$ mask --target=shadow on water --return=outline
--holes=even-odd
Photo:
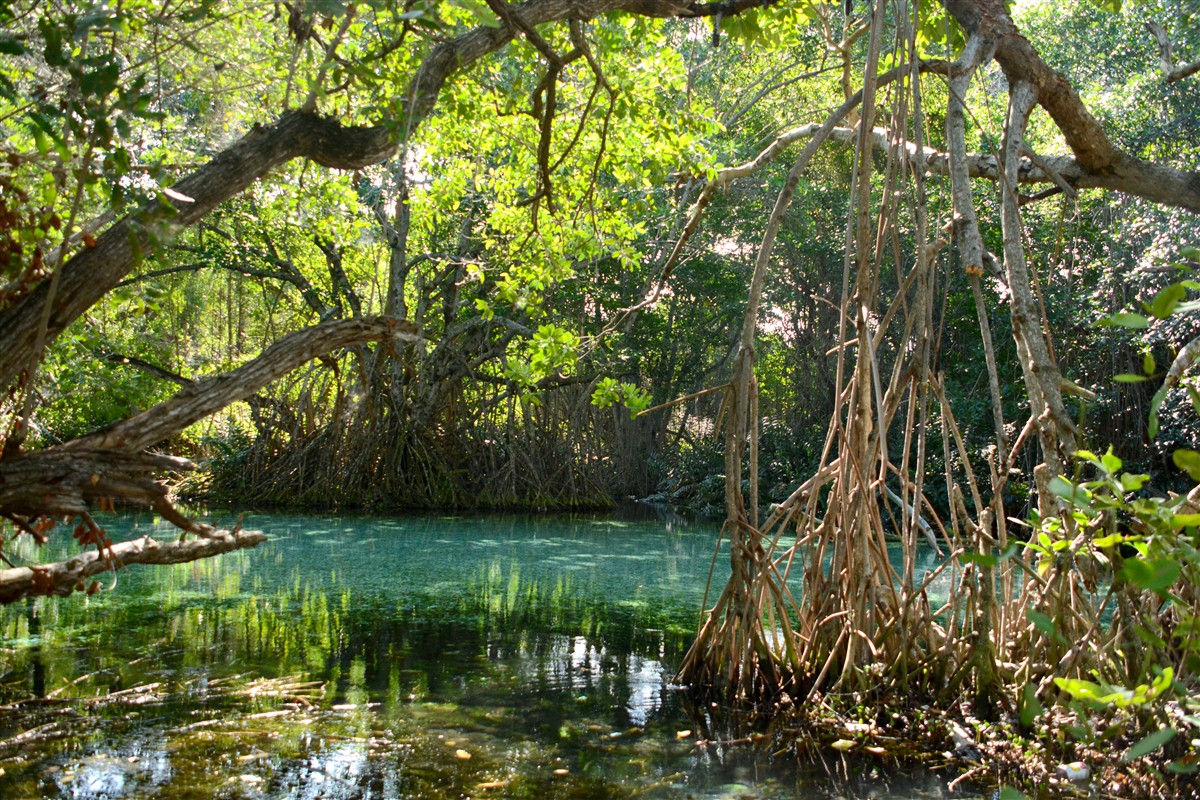
[[[942,776],[898,766],[889,756],[801,756],[786,736],[759,745],[695,744],[713,713],[691,707],[669,679],[691,640],[711,561],[715,526],[672,519],[484,517],[358,518],[262,516],[246,522],[272,537],[262,548],[193,564],[121,573],[115,589],[90,597],[29,601],[0,611],[0,798],[104,798],[645,798],[951,797]],[[148,517],[114,516],[104,522],[116,540],[162,531]],[[50,545],[67,553],[68,535]]]

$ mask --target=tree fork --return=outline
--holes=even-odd
[[[1078,93],[1065,76],[1049,67],[1026,38],[1019,32],[1003,0],[942,0],[942,4],[968,33],[980,36],[995,46],[995,57],[1011,85],[1026,83],[1033,89],[1038,103],[1049,113],[1084,170],[1095,175],[1108,177],[1124,191],[1161,204],[1175,206],[1200,213],[1200,172],[1181,170],[1138,159],[1120,150],[1085,106]]]

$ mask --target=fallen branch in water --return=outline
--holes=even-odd
[[[87,589],[86,578],[133,564],[154,564],[159,565],[189,562],[245,548],[256,547],[267,540],[262,531],[218,531],[207,532],[202,538],[186,541],[160,541],[145,537],[111,546],[103,551],[89,551],[60,562],[29,567],[18,567],[0,570],[0,603],[9,603],[27,596],[61,596]]]

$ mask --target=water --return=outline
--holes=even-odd
[[[644,798],[947,797],[946,776],[901,767],[888,755],[845,756],[781,730],[759,744],[721,744],[728,729],[718,710],[694,708],[670,680],[695,628],[718,531],[713,525],[594,517],[430,517],[379,519],[273,515],[246,518],[246,527],[265,530],[271,541],[257,549],[174,567],[133,567],[119,574],[115,588],[90,598],[42,599],[0,609],[0,798],[197,798]],[[150,533],[176,535],[149,517],[113,516],[102,521],[115,541]],[[69,537],[64,531],[49,546],[68,553]],[[713,582],[724,581],[722,557]]]

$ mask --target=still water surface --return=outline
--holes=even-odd
[[[670,681],[694,631],[718,530],[712,524],[608,517],[459,517],[371,518],[261,515],[246,518],[246,527],[265,530],[271,541],[257,549],[175,567],[132,567],[99,596],[30,601],[0,611],[0,798],[179,798],[362,798],[928,798],[978,796],[946,789],[947,774],[902,768],[886,756],[847,757],[822,747],[799,754],[786,731],[761,744],[696,744],[729,736],[727,724],[714,709],[696,709]],[[176,534],[150,517],[114,516],[102,520],[113,539]],[[68,553],[65,531],[51,544]],[[724,581],[721,557],[714,581]]]

